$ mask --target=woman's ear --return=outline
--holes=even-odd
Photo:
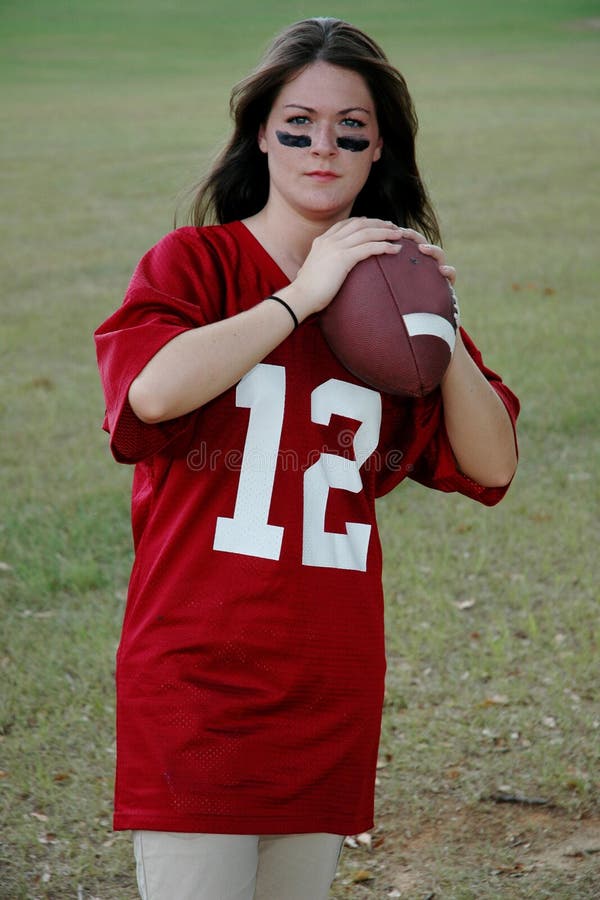
[[[373,157],[373,162],[377,161],[381,158],[383,147],[383,140],[381,136],[377,140],[375,147]]]
[[[264,124],[261,124],[258,131],[258,135],[257,139],[259,148],[263,153],[267,153],[267,143],[265,133],[265,128]]]

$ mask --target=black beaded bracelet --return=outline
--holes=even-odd
[[[265,299],[272,299],[278,302],[287,309],[294,323],[294,328],[298,328],[299,324],[298,320],[292,308],[288,304],[288,303],[281,298],[275,295],[271,295]]]

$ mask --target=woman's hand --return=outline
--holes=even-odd
[[[293,282],[277,292],[294,310],[299,320],[324,309],[337,293],[349,272],[360,261],[372,255],[397,253],[400,249],[403,229],[391,222],[363,217],[355,217],[338,222],[313,241],[311,249]]]
[[[445,425],[458,466],[463,473],[483,486],[495,487],[508,484],[514,474],[517,462],[516,449],[512,424],[504,404],[470,356],[463,343],[461,335],[458,330],[456,343],[450,364],[441,383]],[[440,246],[429,244],[424,236],[411,229],[402,229],[402,237],[414,239],[419,246],[419,251],[437,261],[440,273],[449,281],[453,294],[456,277],[456,269],[446,264],[444,251]],[[454,294],[456,320],[459,325],[458,305]]]
[[[471,358],[464,345],[461,335],[458,330],[456,343],[452,359],[441,383],[445,425],[458,466],[463,473],[484,486],[495,487],[508,484],[514,474],[517,462],[514,434],[510,418],[500,398]],[[425,237],[414,229],[402,228],[400,237],[414,240],[418,245],[420,252],[436,260],[440,273],[449,281],[453,294],[456,275],[455,268],[446,264],[445,253],[441,247],[428,243]],[[458,305],[454,294],[456,321],[459,325]]]
[[[411,239],[419,245],[419,251],[428,256],[430,256],[437,261],[440,273],[454,286],[456,279],[456,269],[452,266],[446,265],[445,252],[440,246],[428,243],[427,239],[421,234],[413,229],[405,228],[401,228],[401,233],[400,237]]]
[[[414,240],[418,245],[419,251],[425,255],[432,257],[438,264],[438,268],[441,274],[448,280],[453,301],[455,322],[457,330],[460,323],[460,312],[458,303],[458,299],[454,290],[454,285],[456,281],[456,269],[452,266],[447,265],[445,259],[445,252],[440,246],[428,243],[426,238],[422,234],[412,229],[402,228],[402,236]]]

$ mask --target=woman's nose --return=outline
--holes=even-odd
[[[315,129],[313,133],[311,151],[321,155],[335,155],[338,151],[335,130],[328,125],[324,124]]]

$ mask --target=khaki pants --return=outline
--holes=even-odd
[[[134,831],[134,844],[138,884],[142,900],[326,900],[336,869],[343,842],[343,836],[326,833],[272,836],[170,833],[147,831]]]

